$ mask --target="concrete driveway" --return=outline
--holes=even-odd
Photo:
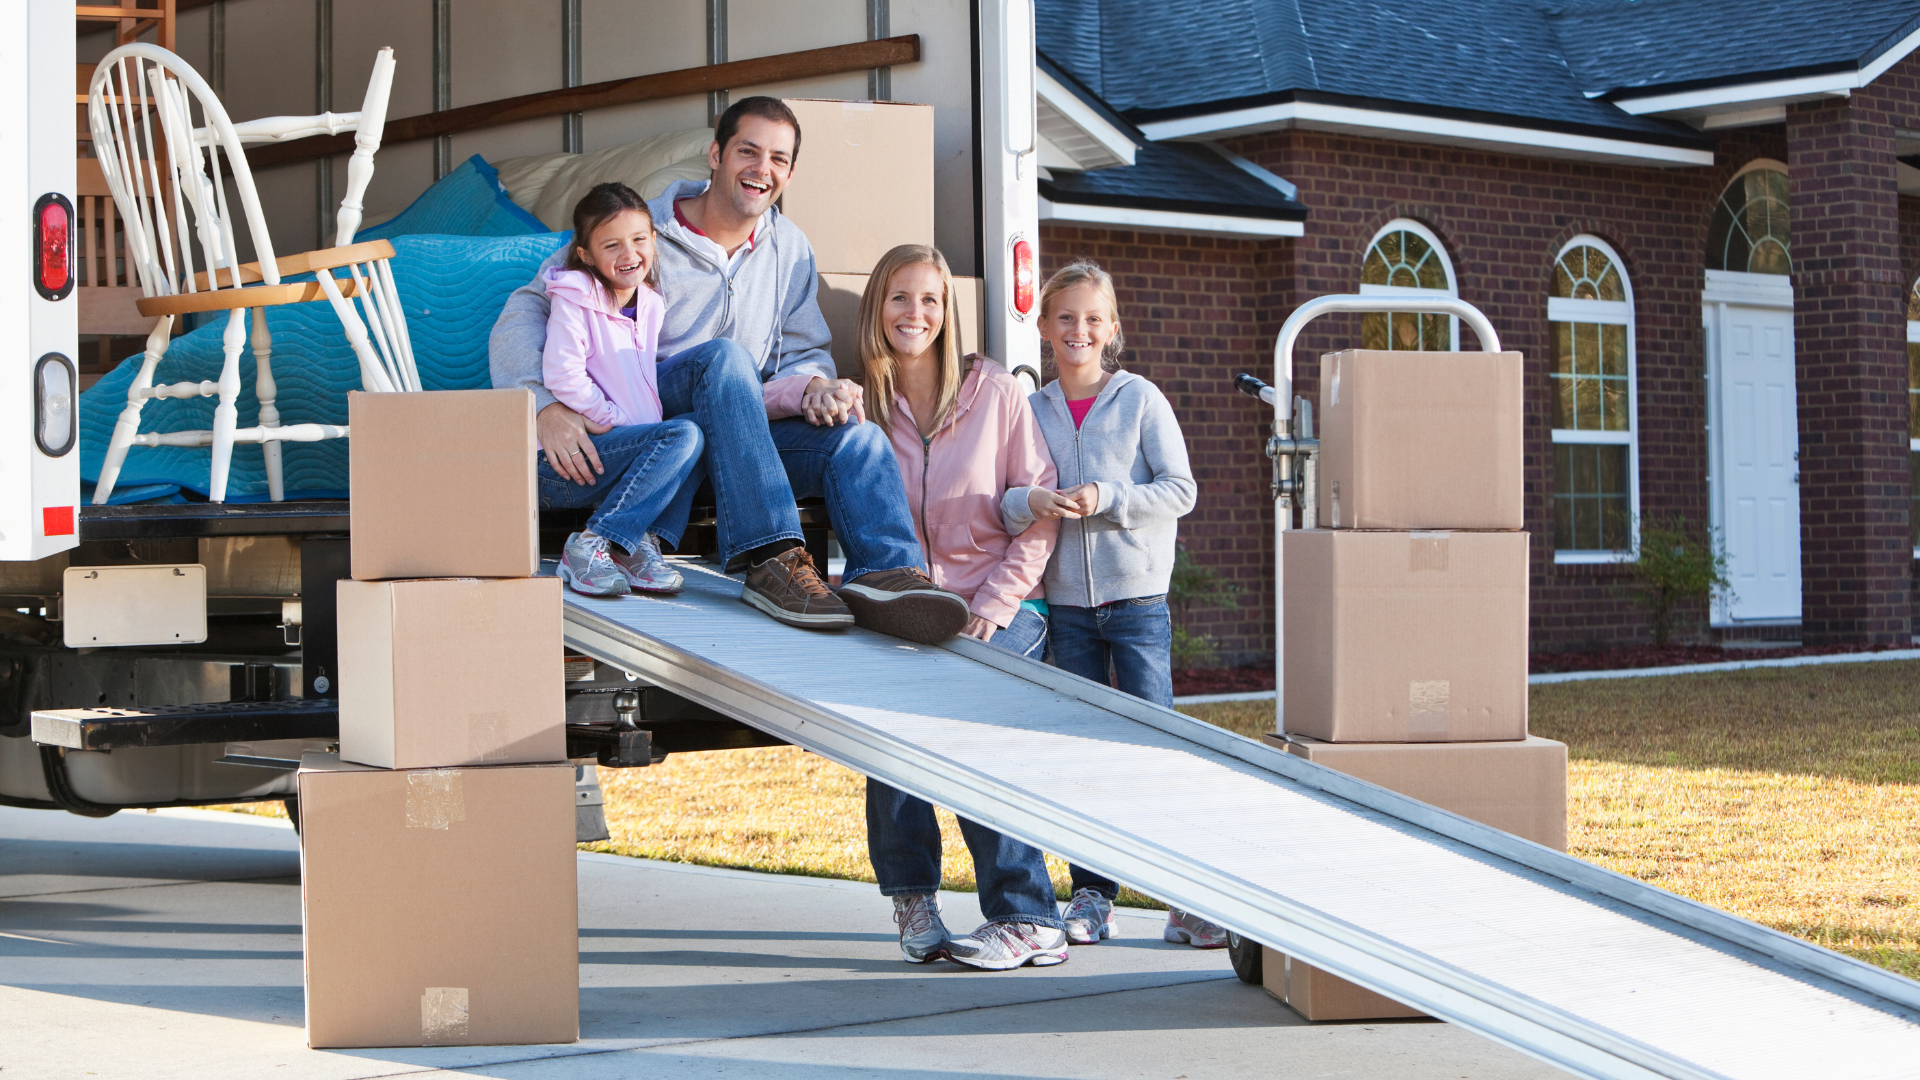
[[[304,1046],[297,839],[282,821],[206,811],[131,812],[96,821],[59,813],[0,808],[0,1079],[273,1077],[291,1080],[451,1075],[509,1078],[739,1076],[800,1080],[841,1077],[1270,1077],[1520,1080],[1563,1074],[1449,1025],[1426,1021],[1308,1025],[1262,991],[1235,981],[1224,956],[1161,943],[1159,912],[1122,912],[1123,939],[1075,950],[1068,965],[1000,974],[900,962],[886,901],[868,884],[698,868],[594,854],[580,855],[581,1042],[566,1046],[313,1051]],[[979,920],[971,894],[944,896],[948,924],[960,933]]]

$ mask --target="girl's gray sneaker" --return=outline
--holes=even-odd
[[[893,917],[899,930],[901,952],[909,963],[926,963],[936,959],[941,955],[950,935],[940,916],[938,898],[934,895],[897,895],[892,897],[894,912]]]
[[[1036,966],[1051,966],[1068,960],[1068,942],[1062,930],[1034,923],[1014,922],[988,922],[968,936],[949,940],[946,947],[947,958],[955,962],[988,970],[1010,970],[1031,963]]]
[[[639,549],[629,556],[622,556],[616,548],[610,550],[611,558],[624,573],[627,581],[634,591],[659,594],[674,594],[683,590],[684,577],[665,560],[660,550],[658,537],[651,533],[643,534]]]
[[[590,596],[622,596],[630,591],[627,574],[615,563],[606,538],[597,535],[575,533],[570,535],[564,548],[557,572],[561,580],[577,593]]]
[[[1065,933],[1070,943],[1079,945],[1096,943],[1101,940],[1119,936],[1117,924],[1113,915],[1113,902],[1092,888],[1083,888],[1073,894],[1064,912]]]

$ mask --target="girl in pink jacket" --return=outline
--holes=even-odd
[[[699,461],[704,442],[699,428],[688,419],[663,420],[655,370],[656,342],[664,314],[653,245],[653,222],[644,201],[625,184],[609,183],[595,186],[575,207],[573,239],[565,266],[545,272],[550,309],[543,360],[543,383],[554,398],[584,417],[596,458],[591,484],[579,484],[557,471],[544,453],[538,469],[541,507],[596,507],[584,531],[569,536],[557,573],[575,592],[610,597],[633,591],[677,593],[683,580],[660,556],[661,539],[676,546],[685,525],[688,499],[679,497]]]
[[[935,583],[966,599],[971,617],[963,633],[1037,661],[1045,648],[1046,620],[1039,609],[1040,581],[1057,537],[1058,520],[1041,521],[1015,538],[1007,533],[999,508],[1008,489],[1055,485],[1055,467],[1023,391],[1015,379],[986,357],[961,358],[950,316],[954,291],[948,264],[936,249],[906,244],[886,253],[870,277],[859,309],[859,342],[866,417],[887,431],[901,469],[911,515]],[[1067,959],[1067,943],[1042,851],[963,818],[959,825],[973,857],[985,924],[966,937],[950,938],[938,910],[941,846],[934,810],[927,802],[869,778],[866,805],[870,855],[882,893],[892,898],[903,954],[912,963],[944,956],[961,963],[994,970],[1059,963]]]

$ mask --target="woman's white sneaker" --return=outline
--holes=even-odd
[[[1093,944],[1101,940],[1119,936],[1111,900],[1093,889],[1083,888],[1074,893],[1064,912],[1065,933],[1069,942],[1076,945]]]
[[[906,961],[912,963],[927,963],[940,957],[950,935],[941,918],[937,895],[897,895],[892,897],[894,911],[893,918],[899,930],[900,948]]]
[[[950,939],[946,945],[946,956],[954,962],[988,970],[1010,970],[1030,963],[1036,966],[1051,966],[1068,960],[1068,943],[1063,930],[1037,924],[1020,922],[988,922],[966,937]]]
[[[658,594],[674,594],[683,590],[684,577],[664,559],[659,546],[660,541],[653,533],[643,534],[638,550],[624,557],[615,547],[610,550],[612,560],[624,573],[629,584],[634,591]]]
[[[1223,927],[1188,912],[1170,908],[1168,921],[1163,930],[1163,940],[1171,943],[1186,944],[1198,949],[1215,949],[1228,947],[1228,931]]]

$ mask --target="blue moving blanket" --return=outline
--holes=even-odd
[[[509,293],[531,280],[539,264],[556,250],[568,234],[546,233],[511,237],[404,235],[391,239],[396,251],[393,268],[423,385],[429,390],[489,387],[488,335]],[[359,366],[330,303],[318,302],[269,308],[266,319],[273,338],[273,368],[282,423],[347,423],[346,392],[360,388]],[[211,456],[208,448],[134,447],[129,450],[112,499],[114,503],[173,497],[182,489],[207,494]],[[99,474],[106,446],[141,361],[136,354],[80,396],[81,477],[89,490]],[[345,439],[283,445],[284,481],[288,498],[345,497],[348,481],[348,448]],[[154,378],[156,383],[217,380],[223,360],[222,339],[227,319],[223,312],[212,323],[174,339]],[[148,401],[139,427],[143,432],[210,429],[216,398]],[[230,502],[266,501],[267,487],[261,448],[255,443],[234,447],[227,497]],[[240,356],[239,427],[256,424],[255,363],[249,346]]]

